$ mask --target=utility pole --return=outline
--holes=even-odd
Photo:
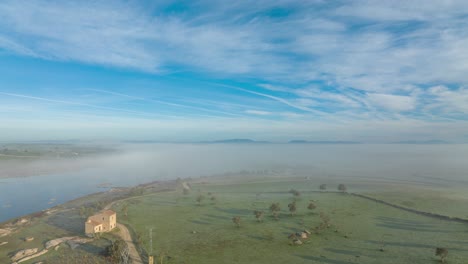
[[[153,229],[151,226],[149,229],[149,247],[148,252],[149,250],[148,263],[150,264],[154,264],[153,248],[153,244],[152,233]]]
[[[152,227],[149,229],[150,243],[150,255],[152,255],[153,251],[153,245],[152,232],[153,228]]]

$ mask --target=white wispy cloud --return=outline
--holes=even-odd
[[[99,89],[87,89],[87,90],[119,96],[131,99],[136,100],[153,103],[157,104],[161,104],[175,107],[179,108],[183,108],[201,111],[203,112],[207,112],[225,115],[234,116],[241,116],[241,115],[233,113],[222,111],[211,109],[193,106],[169,102],[161,100],[154,99],[150,99],[143,97],[120,93],[107,90]]]
[[[416,100],[409,96],[393,95],[387,94],[383,94],[371,93],[366,95],[371,103],[378,107],[381,107],[385,109],[390,110],[397,112],[413,110],[416,106]]]
[[[252,110],[248,109],[250,110],[245,110],[245,113],[254,115],[267,116],[272,114],[271,112],[267,111],[256,110]]]
[[[361,0],[330,3],[326,1],[235,1],[229,2],[207,1],[193,1],[186,5],[199,7],[183,13],[162,11],[170,4],[164,1],[144,5],[138,2],[118,1],[86,1],[74,2],[35,0],[25,2],[7,0],[0,2],[0,49],[17,54],[50,60],[69,61],[123,68],[161,74],[176,70],[196,72],[215,78],[238,78],[245,80],[258,79],[260,90],[233,87],[247,94],[257,96],[291,108],[284,116],[311,116],[328,117],[328,112],[334,112],[336,118],[399,119],[403,124],[410,114],[431,115],[431,119],[466,117],[467,109],[468,63],[468,20],[468,2],[459,0],[447,1],[379,1]],[[187,105],[155,99],[150,102],[216,114],[236,116],[246,114],[260,117],[266,113],[278,113],[275,109],[245,108],[236,113],[209,108]],[[125,93],[102,90],[100,92],[148,102],[148,99]],[[86,106],[122,112],[126,109],[79,104]],[[272,10],[285,11],[283,16],[271,15]],[[32,97],[28,99],[48,101],[53,99]],[[74,103],[57,100],[53,103]],[[27,96],[10,93],[9,96]]]

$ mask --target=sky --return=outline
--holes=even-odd
[[[468,143],[468,1],[420,1],[321,1],[258,0],[254,1],[44,1],[38,0],[24,1],[2,0],[0,7],[0,141],[21,140],[137,140],[182,141],[216,140],[230,138],[248,138],[281,142],[295,139],[381,143],[412,140],[421,141],[438,139],[456,143]]]

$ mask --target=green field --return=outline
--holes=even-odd
[[[6,245],[0,246],[0,263],[11,263],[8,256],[20,249],[39,247],[41,251],[46,241],[65,236],[83,236],[85,217],[80,213],[82,208],[93,208],[97,205],[102,206],[114,200],[113,208],[118,214],[118,221],[128,226],[144,260],[148,255],[163,256],[164,263],[321,263],[339,264],[360,263],[441,263],[434,254],[436,246],[449,249],[448,264],[468,263],[468,224],[438,219],[409,212],[349,194],[335,192],[337,181],[328,180],[328,192],[319,192],[318,187],[325,179],[283,178],[239,178],[204,178],[193,181],[191,193],[184,195],[180,186],[174,182],[156,183],[116,192],[102,193],[88,196],[57,207],[58,211],[49,215],[27,216],[30,221],[11,235],[0,238],[0,242],[7,241]],[[348,192],[366,193],[383,200],[408,207],[452,215],[461,209],[446,209],[453,206],[439,201],[439,197],[451,197],[454,204],[462,208],[463,197],[460,192],[448,194],[441,189],[405,188],[377,183],[371,184],[354,180],[348,183]],[[23,263],[30,264],[40,261],[47,263],[107,263],[103,256],[104,249],[117,237],[111,232],[92,242],[72,249],[64,243],[58,250],[51,250],[45,255]],[[288,236],[306,229],[313,233],[302,245],[294,245]],[[280,203],[281,209],[279,220],[275,220],[269,210],[270,205],[275,202]],[[297,213],[291,217],[287,205],[296,199]],[[262,222],[258,222],[253,213],[255,209],[266,212]],[[323,222],[324,214],[331,226],[316,230]],[[234,216],[241,217],[240,228],[231,221]],[[297,189],[301,195],[295,198],[288,190]],[[311,200],[318,207],[313,210],[306,209]],[[149,231],[152,230],[153,244],[151,249],[149,239]],[[36,240],[25,243],[24,238],[32,236]],[[200,194],[206,197],[199,203],[195,200]]]
[[[179,192],[155,194],[116,205],[121,221],[132,227],[146,252],[152,251],[156,255],[163,253],[171,257],[164,263],[329,263],[334,264],[357,263],[437,263],[438,259],[434,255],[435,247],[447,247],[449,251],[448,263],[468,263],[468,226],[464,224],[436,219],[411,213],[349,195],[338,193],[318,193],[310,190],[317,190],[318,184],[309,181],[271,182],[266,181],[257,183],[222,185],[196,184],[189,195],[183,195]],[[312,236],[302,245],[292,245],[287,235],[305,229],[313,231],[321,222],[318,212],[322,212],[330,217],[332,226]],[[301,195],[297,202],[298,209],[295,216],[290,216],[286,206],[294,198],[288,191],[291,187],[301,191]],[[272,202],[280,202],[282,210],[279,220],[274,220],[268,210]],[[257,222],[253,214],[253,210],[264,210],[266,214],[263,222]],[[306,209],[310,199],[316,201],[317,208],[312,212]],[[235,216],[241,216],[241,226],[237,228],[231,220]],[[153,228],[153,250],[149,246],[149,228]],[[121,210],[126,203],[128,207],[128,217],[124,217]],[[195,199],[200,193],[206,198],[198,205]],[[216,197],[216,202],[210,201],[208,192]]]

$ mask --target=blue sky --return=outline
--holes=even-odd
[[[468,1],[456,1],[192,1],[5,1],[0,4],[0,140],[91,139],[138,139],[190,141],[232,138],[252,138],[261,140],[282,141],[293,139],[324,140],[351,140],[369,142],[442,139],[453,142],[468,142]]]

